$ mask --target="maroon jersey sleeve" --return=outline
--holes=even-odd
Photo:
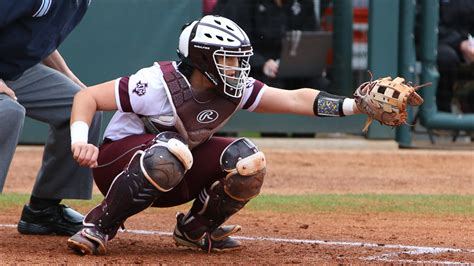
[[[246,89],[246,93],[244,93],[244,103],[242,109],[248,110],[251,111],[254,109],[250,107],[255,107],[255,106],[260,100],[262,89],[264,88],[265,84],[262,82],[258,80],[251,78],[249,78]]]
[[[130,99],[129,90],[129,78],[130,77],[126,76],[118,79],[117,82],[118,84],[116,94],[116,98],[118,109],[123,112],[133,112],[133,111]]]

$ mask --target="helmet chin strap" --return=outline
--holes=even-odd
[[[208,90],[216,86],[212,83],[199,69],[195,68],[194,68],[190,78],[189,80],[193,88],[198,91],[203,91]]]
[[[195,101],[199,103],[207,103],[209,102],[216,97],[216,95],[214,87],[212,83],[208,79],[208,78],[203,75],[199,70],[195,68],[192,74],[190,79],[192,96]]]
[[[230,94],[224,92],[226,87],[232,88],[229,81],[226,79],[235,79],[237,86],[239,77],[235,75],[233,76],[223,76],[225,77],[220,76],[215,78],[219,79],[223,78],[225,80],[218,81],[218,85],[214,85],[212,79],[206,76],[201,70],[190,63],[193,63],[189,60],[183,63],[187,63],[194,68],[193,69],[192,73],[189,79],[194,92],[198,92],[199,93],[193,94],[193,98],[198,102],[203,103],[209,102],[211,100],[202,100],[202,95],[211,96],[209,95],[214,95],[214,96],[218,94],[227,97],[237,97]],[[223,88],[221,89],[217,86],[222,86]],[[200,93],[206,91],[210,93]]]

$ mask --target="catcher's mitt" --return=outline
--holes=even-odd
[[[385,125],[392,126],[398,126],[402,124],[405,124],[408,116],[406,108],[408,104],[414,106],[420,106],[423,102],[422,97],[416,93],[416,90],[426,85],[417,86],[413,86],[410,84],[406,84],[404,78],[396,77],[393,81],[391,77],[387,77],[363,83],[363,84],[358,87],[354,94],[355,101],[360,111],[368,115],[367,121],[363,129],[364,133],[368,128],[374,119]]]

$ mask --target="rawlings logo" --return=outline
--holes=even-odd
[[[147,90],[148,85],[145,81],[145,83],[141,83],[141,81],[139,81],[136,85],[136,86],[133,90],[132,92],[135,93],[139,96],[141,96],[145,94],[146,92],[146,88]]]
[[[218,117],[219,116],[217,112],[214,110],[206,109],[208,110],[204,110],[199,113],[196,118],[199,123],[203,123],[204,124],[214,122]]]

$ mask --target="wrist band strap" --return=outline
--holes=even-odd
[[[355,104],[355,100],[350,98],[345,98],[347,99],[344,99],[343,105],[342,107],[344,115],[351,115],[355,114],[353,107]]]
[[[89,126],[86,122],[82,121],[76,121],[71,124],[70,128],[71,134],[71,145],[78,142],[83,142],[87,143],[88,141],[88,136]]]
[[[315,99],[313,106],[313,111],[316,116],[325,117],[337,117],[344,116],[343,107],[343,103],[345,98],[347,97],[330,94],[321,90],[318,95]]]

